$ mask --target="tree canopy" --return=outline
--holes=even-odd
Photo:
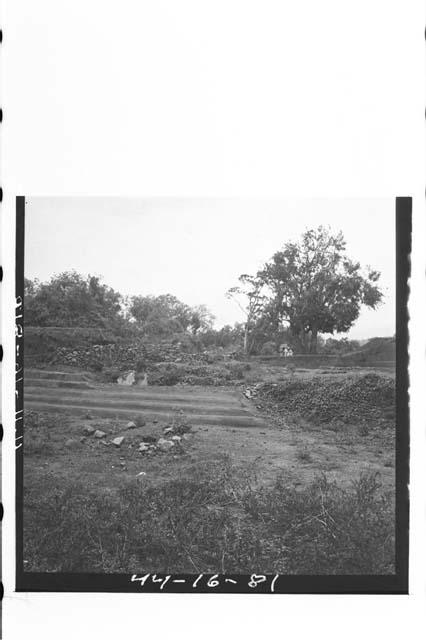
[[[373,309],[380,304],[383,295],[377,284],[381,273],[370,268],[362,269],[360,263],[349,258],[346,253],[346,244],[341,232],[333,235],[328,228],[322,226],[305,231],[299,242],[289,242],[271,258],[255,276],[241,276],[245,283],[250,282],[250,289],[245,291],[247,303],[246,309],[253,309],[253,300],[262,301],[255,310],[257,324],[263,318],[273,325],[276,333],[284,326],[288,327],[295,343],[301,351],[316,352],[317,346],[318,334],[346,333],[351,327],[359,316],[362,304]],[[248,331],[253,325],[253,317],[246,313]],[[240,287],[237,293],[243,293]]]
[[[190,328],[193,335],[197,335],[198,331],[204,333],[209,330],[213,328],[215,317],[208,308],[204,305],[198,305],[192,309],[190,320]]]
[[[113,329],[117,329],[123,324],[122,307],[122,296],[110,287],[102,283],[100,277],[88,275],[86,278],[74,271],[69,271],[54,276],[47,282],[41,283],[37,280],[24,280],[24,289],[25,321],[27,325],[38,326],[79,327],[97,327]]]
[[[174,296],[170,294],[155,296],[132,296],[128,309],[130,316],[136,323],[140,329],[147,333],[157,335],[165,335],[177,332],[183,332],[187,330],[190,324],[191,318],[191,308]]]
[[[215,317],[205,305],[189,306],[172,294],[152,295],[138,295],[126,298],[103,282],[99,276],[83,276],[74,271],[67,271],[54,276],[47,282],[25,279],[24,304],[26,325],[40,326],[105,328],[123,336],[147,336],[161,339],[188,336],[194,343],[238,347],[243,341],[245,353],[262,352],[267,347],[272,350],[284,341],[300,352],[316,352],[318,346],[332,351],[349,348],[350,344],[330,342],[326,345],[323,335],[347,333],[359,316],[362,306],[374,309],[381,303],[383,295],[378,285],[380,273],[369,267],[365,268],[347,255],[345,240],[341,232],[333,234],[330,229],[321,226],[305,231],[298,242],[287,242],[255,275],[245,274],[240,275],[238,285],[228,290],[227,296],[235,301],[245,316],[243,324],[217,330],[213,328]]]
[[[111,330],[122,335],[131,336],[135,335],[167,338],[186,332],[196,336],[213,329],[214,316],[205,305],[190,307],[171,294],[125,297],[102,282],[100,277],[90,275],[86,277],[74,271],[69,271],[53,276],[49,281],[41,283],[37,280],[24,279],[25,322],[27,326],[99,328]]]

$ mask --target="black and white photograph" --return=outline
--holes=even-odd
[[[424,116],[425,38],[423,3],[398,0],[318,1],[261,0],[22,0],[2,3],[0,26],[0,336],[1,492],[0,635],[9,640],[45,640],[162,638],[208,640],[232,639],[415,640],[423,636],[426,583],[426,393],[426,249]]]
[[[27,197],[20,199],[23,277],[17,371],[23,402],[19,415],[17,461],[22,511],[17,520],[17,569],[21,586],[68,585],[66,576],[81,576],[83,591],[87,573],[98,582],[122,575],[129,589],[204,591],[292,591],[292,576],[298,591],[333,589],[347,592],[369,590],[403,592],[406,587],[407,495],[406,285],[409,242],[398,247],[398,234],[410,239],[410,202],[392,199],[72,198]]]

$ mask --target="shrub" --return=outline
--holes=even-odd
[[[120,375],[120,370],[114,367],[106,367],[102,369],[102,377],[108,382],[116,382]]]
[[[232,361],[225,364],[226,367],[234,379],[243,379],[246,368],[245,364],[241,363],[241,362]]]
[[[261,355],[275,355],[277,354],[277,350],[275,342],[271,341],[269,341],[264,343],[260,351]]]
[[[145,373],[147,368],[147,364],[145,360],[146,359],[138,359],[136,362],[135,368],[137,373]]]

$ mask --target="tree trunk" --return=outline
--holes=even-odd
[[[248,352],[248,321],[245,325],[244,336],[244,351],[245,355],[249,355]]]
[[[313,327],[311,332],[310,347],[309,352],[313,354],[317,354],[317,345],[318,331],[316,327]]]

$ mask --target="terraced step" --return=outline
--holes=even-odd
[[[85,415],[88,411],[95,416],[133,419],[137,413],[148,420],[170,421],[178,411],[183,411],[188,422],[193,425],[210,425],[243,427],[264,426],[263,421],[253,414],[251,406],[237,390],[187,386],[166,387],[161,386],[135,387],[95,383],[90,384],[81,373],[38,370],[33,369],[25,371],[24,408],[42,411]]]
[[[38,411],[70,413],[74,415],[85,415],[89,409],[92,415],[96,415],[102,417],[119,417],[133,419],[136,411],[119,408],[115,406],[108,407],[104,406],[83,406],[75,404],[62,404],[50,402],[30,400],[30,401],[25,400],[25,406],[26,408]],[[187,423],[200,426],[207,425],[239,427],[260,427],[264,426],[264,422],[248,413],[237,415],[210,414],[204,413],[190,413],[187,417]],[[139,412],[148,420],[170,421],[175,415],[175,411],[166,411],[162,410],[148,411]]]
[[[24,386],[26,395],[57,397],[61,396],[85,398],[96,398],[100,400],[107,398],[120,400],[161,401],[169,401],[177,403],[200,402],[204,404],[219,404],[229,406],[242,406],[244,403],[238,392],[225,390],[214,390],[210,391],[193,387],[168,387],[164,386],[158,387],[131,387],[115,385],[89,388],[80,390],[68,389],[64,392],[57,387],[51,386],[39,381],[39,384],[35,384],[31,381],[25,380]]]
[[[94,388],[89,382],[84,380],[80,381],[74,380],[60,379],[56,380],[31,378],[28,381],[25,377],[24,384],[30,383],[29,384],[35,387],[50,388],[61,388],[90,389]]]
[[[219,401],[206,403],[199,399],[195,399],[191,402],[184,399],[169,399],[165,398],[149,399],[133,396],[133,398],[113,398],[105,394],[92,397],[88,394],[81,398],[82,394],[62,395],[47,393],[25,392],[25,404],[39,403],[68,406],[92,408],[92,407],[132,411],[132,414],[158,411],[174,413],[179,410],[191,413],[210,415],[236,416],[248,414],[239,404],[223,404]]]
[[[64,372],[60,371],[29,369],[25,368],[25,378],[32,379],[59,380],[67,380],[71,381],[88,380],[90,379],[90,375],[85,373],[68,371]]]

